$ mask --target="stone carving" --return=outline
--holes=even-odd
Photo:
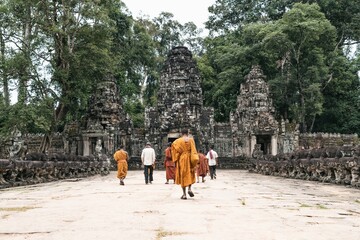
[[[101,155],[102,151],[102,140],[100,139],[98,139],[96,144],[95,151],[96,155],[99,156]]]
[[[338,184],[349,185],[355,187],[360,188],[360,160],[357,148],[352,148],[352,152],[345,156],[341,152],[349,152],[349,147],[330,147],[332,148],[305,150],[306,149],[300,150],[292,154],[285,158],[280,154],[271,159],[266,159],[268,160],[254,158],[251,160],[253,164],[251,170],[251,171],[267,175],[281,176],[286,177],[307,180],[326,182]]]
[[[22,135],[20,131],[16,130],[13,133],[14,136],[12,141],[13,143],[11,147],[10,145],[9,152],[10,159],[24,159],[27,149],[26,145],[24,144],[24,140],[22,139]]]
[[[110,168],[109,158],[101,158],[96,161],[94,156],[80,156],[60,154],[52,154],[48,155],[41,153],[31,153],[26,155],[26,160],[8,160],[0,159],[0,189],[2,188],[47,182],[69,178],[81,178],[91,176],[98,174],[105,175],[109,174]]]
[[[203,117],[203,107],[202,92],[200,82],[200,75],[195,61],[192,57],[192,53],[185,47],[174,47],[169,53],[167,59],[164,64],[161,74],[156,107],[146,109],[145,119],[145,130],[146,128],[145,138],[154,143],[156,152],[161,154],[164,150],[167,142],[176,139],[182,128],[186,128],[190,129],[193,136],[198,145],[205,144],[204,132],[213,132],[210,124],[202,124],[201,121],[210,122],[211,120]],[[212,136],[207,135],[210,141]]]
[[[262,150],[261,151],[261,146],[260,144],[256,144],[255,147],[255,148],[252,154],[252,158],[257,159],[262,159],[264,158],[264,154]]]
[[[271,139],[277,140],[279,129],[278,122],[275,120],[274,115],[275,110],[272,104],[272,100],[269,96],[269,88],[265,80],[265,78],[260,67],[256,65],[252,68],[250,72],[246,77],[246,82],[240,86],[240,93],[237,100],[237,108],[235,112],[231,114],[230,122],[233,134],[233,142],[240,142],[238,138],[242,138],[244,143],[235,148],[236,154],[242,154],[250,156],[254,150],[250,146],[256,146],[256,144],[261,144],[265,154],[270,154],[275,155],[277,152],[277,143]]]

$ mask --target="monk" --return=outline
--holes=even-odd
[[[203,177],[202,178],[202,182],[205,182],[205,177],[209,171],[208,160],[204,154],[200,153],[198,153],[199,157],[199,162],[197,168],[197,181],[199,184],[199,176]]]
[[[182,130],[182,136],[174,141],[171,146],[172,161],[176,163],[175,182],[176,184],[181,185],[183,192],[181,199],[186,200],[187,198],[186,191],[186,187],[188,187],[188,193],[190,197],[194,197],[194,193],[192,191],[191,187],[194,182],[195,184],[195,174],[196,164],[192,169],[191,164],[191,155],[198,157],[194,139],[188,136],[188,130]]]
[[[125,151],[123,146],[121,144],[119,148],[115,153],[114,155],[114,159],[117,163],[117,170],[118,168],[117,174],[117,178],[121,179],[120,180],[120,185],[124,185],[124,179],[125,179],[127,175],[128,165],[127,163],[128,159],[128,153]]]
[[[171,143],[169,142],[165,151],[165,158],[164,165],[166,169],[166,180],[165,184],[169,184],[169,180],[172,179],[174,180],[174,184],[175,182],[175,164],[172,160],[171,149]]]

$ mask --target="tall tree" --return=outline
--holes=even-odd
[[[299,3],[317,3],[326,17],[337,30],[338,45],[340,46],[344,44],[354,44],[359,42],[360,36],[360,5],[357,0],[274,0],[257,0],[253,1],[241,0],[217,0],[215,4],[209,7],[210,17],[206,24],[211,33],[226,33],[242,29],[247,23],[262,22],[267,22],[280,19],[288,10],[293,8],[294,4]]]
[[[303,131],[310,130],[316,116],[322,113],[323,94],[321,89],[331,77],[330,70],[330,64],[334,55],[334,51],[336,43],[336,33],[335,29],[320,11],[319,5],[314,4],[295,4],[291,10],[284,14],[282,18],[271,23],[261,23],[245,25],[240,36],[236,33],[223,35],[209,40],[210,44],[207,49],[207,58],[212,59],[212,65],[217,73],[217,78],[219,82],[213,95],[213,105],[219,111],[218,103],[224,103],[225,106],[231,106],[233,110],[240,83],[244,81],[244,77],[249,70],[252,64],[260,64],[268,78],[271,86],[276,107],[281,116],[301,122]],[[226,119],[231,109],[223,108],[222,112]]]

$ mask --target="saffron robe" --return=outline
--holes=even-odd
[[[176,164],[176,168],[175,181],[176,184],[181,185],[181,187],[185,187],[195,183],[195,168],[191,169],[190,164],[191,154],[197,154],[195,143],[193,138],[186,137],[182,137],[177,139],[173,142],[171,147],[172,159]]]
[[[167,147],[165,151],[165,159],[164,163],[166,170],[166,178],[167,180],[172,179],[176,180],[175,179],[175,164],[172,160],[171,149],[171,147]]]
[[[204,154],[200,153],[198,153],[199,157],[199,161],[197,169],[197,175],[200,176],[205,177],[209,170],[208,162],[207,159]]]
[[[122,149],[121,149],[117,151],[116,151],[114,155],[114,160],[117,161],[117,167],[118,171],[117,172],[117,178],[121,179],[121,180],[125,179],[126,175],[127,175],[128,167],[127,161],[128,159],[128,153]]]

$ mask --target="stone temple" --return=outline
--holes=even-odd
[[[224,158],[251,157],[255,150],[260,151],[265,155],[273,155],[285,153],[290,153],[303,148],[314,148],[332,146],[351,146],[358,142],[357,134],[351,135],[312,133],[299,134],[297,125],[290,123],[286,120],[276,120],[274,114],[275,112],[266,79],[259,66],[253,66],[239,90],[237,101],[237,107],[230,115],[228,122],[214,122],[214,109],[210,107],[204,107],[200,76],[195,59],[187,48],[180,46],[172,49],[169,53],[161,74],[156,106],[145,109],[145,128],[134,128],[131,120],[123,108],[121,97],[114,78],[110,76],[98,84],[97,90],[90,99],[88,112],[80,121],[66,126],[64,132],[52,135],[52,145],[47,149],[47,153],[56,153],[89,156],[101,153],[111,157],[120,144],[124,145],[131,157],[137,162],[146,142],[151,142],[160,160],[161,159],[167,144],[180,136],[181,129],[188,128],[193,136],[199,151],[206,152],[210,144],[214,146],[220,157]],[[26,146],[27,153],[37,152],[44,136],[38,135],[26,135],[16,141]],[[13,141],[7,145],[0,146],[0,158],[9,158],[6,154],[15,141]]]
[[[171,50],[165,63],[160,78],[160,87],[158,93],[158,98],[157,106],[146,109],[145,121],[146,137],[150,142],[156,143],[158,147],[165,146],[169,142],[173,141],[180,136],[181,129],[188,128],[196,141],[199,144],[204,142],[204,132],[206,129],[202,128],[210,123],[203,121],[203,107],[202,92],[200,84],[201,82],[196,64],[192,57],[191,51],[184,47],[176,47]]]
[[[157,154],[157,168],[161,168],[167,143],[173,141],[180,136],[181,129],[188,128],[195,140],[198,151],[205,153],[212,144],[219,155],[220,168],[241,168],[264,174],[335,183],[360,187],[360,150],[358,136],[354,134],[345,135],[333,133],[306,133],[300,134],[297,125],[281,119],[275,120],[275,112],[266,79],[259,66],[254,66],[246,77],[244,83],[240,85],[236,108],[230,115],[228,122],[214,122],[214,108],[203,106],[200,73],[190,51],[185,47],[175,47],[169,53],[161,73],[157,105],[145,110],[145,128],[134,128],[131,120],[125,112],[117,85],[111,74],[99,84],[89,102],[89,109],[79,122],[67,124],[64,131],[47,136],[39,134],[23,135],[19,132],[14,132],[14,137],[4,144],[0,144],[0,188],[30,184],[69,178],[91,176],[95,174],[109,174],[111,169],[116,169],[115,163],[112,159],[113,154],[120,145],[124,145],[130,156],[129,169],[141,169],[140,155],[147,141],[151,142]],[[45,152],[40,150],[45,137],[51,139],[50,143]]]
[[[246,77],[246,82],[240,86],[240,93],[237,100],[237,109],[231,116],[231,130],[234,136],[233,143],[234,155],[251,155],[254,149],[256,144],[259,144],[264,154],[269,154],[276,155],[278,150],[278,143],[279,125],[274,116],[275,110],[272,104],[272,100],[269,96],[269,88],[264,80],[265,78],[259,66],[254,66],[250,72]]]
[[[250,156],[258,144],[263,153],[277,155],[280,146],[282,151],[295,148],[287,145],[294,143],[298,133],[295,131],[285,134],[285,127],[281,128],[274,116],[275,111],[269,93],[269,88],[265,81],[265,77],[259,67],[255,65],[246,78],[246,82],[240,86],[240,92],[237,102],[237,109],[232,113],[228,123],[218,123],[214,121],[214,109],[209,107],[203,107],[202,97],[201,82],[198,69],[190,51],[184,47],[175,47],[170,52],[161,75],[157,106],[146,110],[145,138],[156,144],[157,150],[161,152],[166,144],[177,138],[182,128],[189,128],[195,139],[199,150],[205,151],[211,143],[222,157]]]

